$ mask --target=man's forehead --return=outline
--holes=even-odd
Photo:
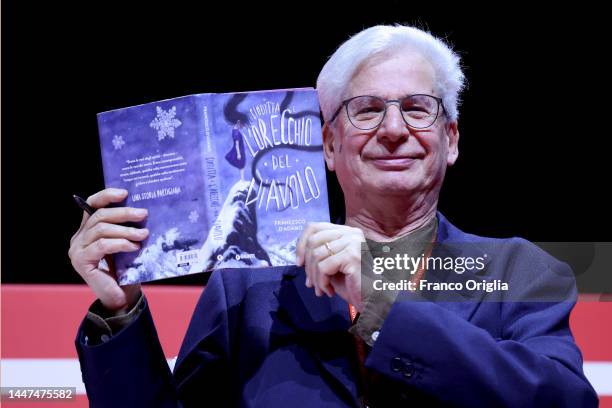
[[[434,93],[435,83],[435,71],[430,61],[418,52],[405,51],[388,54],[377,55],[365,61],[355,72],[350,80],[348,89],[349,93],[370,94],[386,98],[396,98],[410,94],[423,93],[430,94]]]

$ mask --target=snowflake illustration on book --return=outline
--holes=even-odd
[[[199,217],[199,215],[197,211],[193,210],[194,211],[191,211],[188,218],[191,223],[195,223],[198,221]]]
[[[158,141],[160,141],[167,137],[174,138],[175,130],[178,127],[183,123],[176,118],[176,107],[172,105],[172,108],[167,111],[163,110],[161,107],[157,106],[156,108],[157,114],[156,118],[150,123],[150,127],[157,130]]]
[[[120,135],[114,135],[112,142],[113,145],[115,150],[119,150],[125,145],[125,141],[124,141],[122,136]]]

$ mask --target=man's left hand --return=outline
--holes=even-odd
[[[304,266],[306,273],[306,287],[314,287],[317,296],[322,296],[324,293],[331,297],[337,294],[359,311],[363,308],[361,292],[361,243],[366,241],[362,229],[324,222],[308,223],[298,242],[296,250],[297,258],[296,262],[298,266]]]

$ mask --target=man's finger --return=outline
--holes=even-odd
[[[314,279],[314,272],[313,270],[315,265],[311,255],[313,255],[311,251],[306,251],[303,255],[302,265],[303,264],[306,276],[307,283],[310,283],[310,287],[314,287],[316,293],[318,293],[316,287]]]
[[[114,276],[108,273],[102,271],[96,270],[90,273],[84,274],[82,276],[86,283],[105,306],[115,310],[125,306],[127,299],[125,293],[118,284]]]
[[[88,205],[95,209],[102,208],[107,206],[112,203],[122,202],[127,196],[128,191],[124,189],[112,188],[107,188],[96,193],[88,197],[86,201]],[[82,221],[81,222],[80,229],[82,228],[90,216],[87,212],[83,211]]]
[[[96,211],[86,222],[85,229],[89,229],[94,228],[95,225],[102,222],[113,224],[118,224],[128,222],[138,222],[143,220],[148,214],[148,210],[143,208],[123,207],[116,208],[102,208]]]
[[[88,197],[86,201],[91,207],[96,208],[102,208],[107,206],[112,203],[116,203],[122,201],[127,197],[128,191],[124,189],[112,188],[107,188],[96,193]]]
[[[90,244],[83,249],[83,256],[88,261],[95,261],[97,262],[106,255],[122,252],[132,252],[140,249],[140,244],[132,242],[126,239],[114,238],[102,238]]]
[[[101,238],[124,238],[133,241],[143,241],[148,235],[149,231],[145,228],[135,228],[104,222],[100,222],[88,229],[83,234],[82,241],[82,245],[85,246]]]
[[[312,265],[310,268],[311,272],[310,277],[316,288],[333,298],[335,292],[331,283],[331,277],[340,271],[340,267],[342,260],[345,256],[344,252],[345,248],[355,241],[355,236],[344,236],[338,239],[328,242],[326,241],[327,245],[322,245],[315,249],[310,251],[312,259],[309,261]],[[333,269],[334,263],[328,263],[328,268],[322,269],[323,261],[333,257],[338,268]]]
[[[318,229],[316,225],[318,223],[314,223],[308,222],[304,230],[298,240],[296,246],[296,265],[300,266],[304,265],[305,257],[306,241],[309,239],[310,235],[317,231]]]
[[[346,235],[346,232],[336,228],[337,229],[326,229],[318,231],[310,236],[306,242],[307,248],[312,250],[318,248],[326,243],[330,243],[341,238]]]
[[[300,266],[304,265],[306,248],[309,246],[313,248],[319,245],[310,245],[309,242],[312,242],[313,236],[320,234],[322,232],[330,231],[328,240],[336,239],[345,233],[349,233],[352,232],[352,228],[344,225],[339,225],[328,222],[309,222],[298,240],[296,247],[296,265]],[[314,238],[318,241],[320,238]]]
[[[333,277],[340,273],[342,273],[341,268],[347,261],[346,251],[342,249],[342,251],[332,256],[326,258],[322,261],[317,263],[315,280],[316,284],[315,286],[330,297],[334,297],[335,291],[331,281]]]
[[[326,258],[320,262],[319,261],[318,269],[321,275],[330,276],[334,275],[337,273],[342,273],[341,266],[346,263],[346,252],[344,250],[332,256]]]

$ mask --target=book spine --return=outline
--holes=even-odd
[[[217,222],[224,200],[221,184],[219,169],[219,159],[215,142],[214,104],[215,98],[215,94],[204,94],[197,97],[197,107],[201,129],[200,134],[201,138],[200,149],[202,156],[202,168],[204,188],[203,192],[206,211],[207,230],[210,231],[209,239],[216,241],[222,241],[224,238],[220,226]]]

